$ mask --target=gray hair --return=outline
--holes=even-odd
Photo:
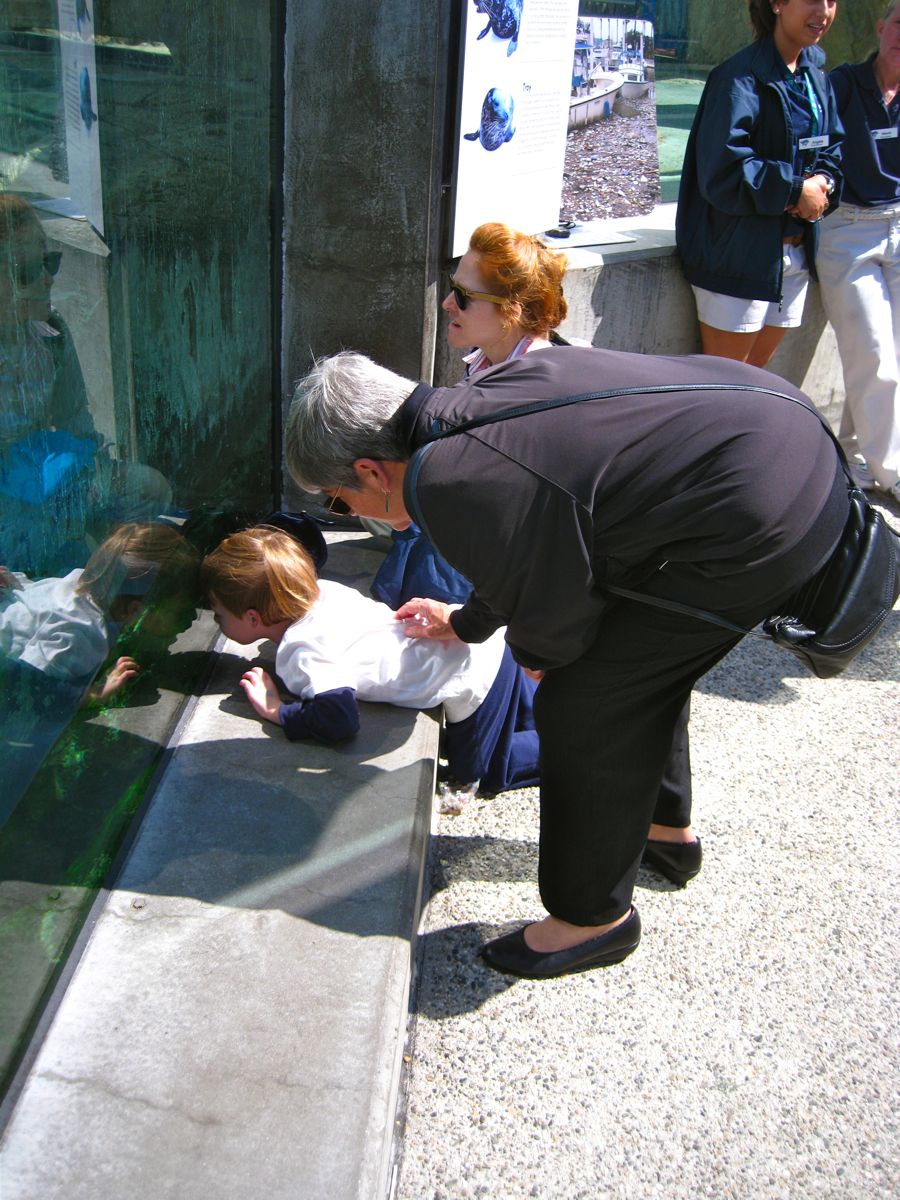
[[[885,21],[890,17],[900,0],[890,0],[886,10],[883,15],[882,20]]]
[[[285,454],[287,469],[298,485],[307,490],[335,489],[341,486],[355,486],[358,481],[352,464],[359,458],[366,457],[381,461],[405,462],[410,456],[399,431],[398,410],[417,384],[352,351],[344,351],[318,360],[312,370],[296,385],[285,430]]]

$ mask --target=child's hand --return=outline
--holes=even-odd
[[[240,684],[252,706],[259,716],[276,724],[281,724],[280,716],[281,698],[273,680],[262,667],[253,667],[242,676]]]
[[[447,604],[431,599],[413,598],[399,608],[395,614],[396,618],[404,623],[404,633],[410,638],[429,638],[437,640],[449,640],[457,638],[449,619],[452,610]]]
[[[97,690],[93,691],[92,695],[93,699],[102,702],[108,699],[122,688],[140,672],[140,667],[136,660],[128,656],[119,657]]]

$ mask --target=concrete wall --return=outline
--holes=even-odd
[[[348,347],[368,353],[394,369],[414,377],[430,372],[437,306],[437,256],[442,144],[451,5],[448,0],[431,0],[411,11],[408,0],[383,0],[379,4],[350,0],[340,6],[288,4],[286,40],[284,360],[285,396],[314,357]]]
[[[97,48],[98,104],[108,270],[110,326],[119,442],[139,460],[160,469],[173,486],[176,504],[186,508],[216,502],[253,510],[270,503],[273,406],[271,258],[273,134],[270,67],[276,6],[271,2],[239,8],[230,0],[188,6],[175,0],[107,0],[94,6],[98,31],[135,43],[162,42],[167,52],[156,54],[102,42]]]

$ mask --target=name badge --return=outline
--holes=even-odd
[[[818,135],[820,136],[801,138],[798,143],[799,149],[803,150],[823,148],[829,145],[829,135]]]
[[[896,139],[900,133],[897,127],[881,128],[872,130],[872,136],[874,140],[879,140]]]

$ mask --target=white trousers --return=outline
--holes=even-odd
[[[850,459],[861,454],[877,484],[887,491],[900,481],[900,202],[886,207],[872,208],[842,205],[822,222],[816,264],[824,307],[835,332],[842,363],[846,398],[838,434]]]

